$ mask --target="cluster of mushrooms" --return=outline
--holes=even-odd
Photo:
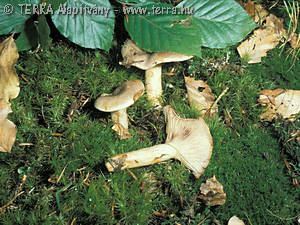
[[[212,153],[212,138],[208,126],[202,118],[194,119],[188,119],[180,118],[172,107],[168,105],[163,108],[165,117],[167,138],[164,144],[159,144],[154,146],[116,155],[108,159],[105,165],[110,172],[132,168],[140,167],[162,162],[171,159],[176,159],[182,162],[188,168],[192,171],[196,178],[199,178],[208,164]],[[162,63],[184,61],[193,57],[176,53],[168,52],[163,52],[148,54],[135,45],[132,40],[127,40],[122,48],[123,62],[119,63],[127,67],[135,66],[146,71],[146,87],[147,97],[155,108],[162,108],[160,104],[160,100],[162,93],[162,86],[161,82],[162,68]],[[110,112],[114,124],[112,129],[116,131],[121,139],[130,138],[130,134],[128,130],[128,117],[126,111],[127,107],[133,105],[144,92],[145,88],[143,82],[139,80],[128,80],[110,94],[102,94],[95,102],[95,108],[101,111]]]

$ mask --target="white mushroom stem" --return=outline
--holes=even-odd
[[[145,148],[135,151],[119,154],[109,159],[107,163],[106,164],[107,169],[111,172],[117,170],[123,170],[128,168],[132,168],[146,166],[165,161],[176,157],[176,151],[174,148],[167,144],[160,144],[151,147]]]
[[[160,65],[158,65],[154,67],[149,69],[145,71],[146,91],[148,100],[150,101],[152,106],[156,107],[160,107],[161,105],[160,103],[163,90],[162,89],[162,77],[161,79],[162,71],[162,66]]]
[[[123,128],[128,129],[128,118],[127,114],[126,109],[123,109],[115,112],[111,112],[112,121],[116,124],[122,125]]]

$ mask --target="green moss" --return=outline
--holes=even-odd
[[[165,72],[175,67],[175,76],[163,76],[163,103],[172,105],[181,116],[187,118],[196,118],[201,114],[188,104],[183,76],[192,76],[198,79],[207,80],[215,96],[219,96],[225,88],[230,87],[219,103],[219,116],[211,120],[207,120],[213,137],[214,146],[212,158],[205,172],[198,180],[194,178],[185,166],[173,160],[160,164],[131,170],[137,177],[136,181],[128,171],[122,171],[111,174],[105,168],[104,164],[107,158],[119,153],[135,150],[164,142],[166,138],[164,118],[162,112],[153,110],[144,95],[129,110],[131,139],[121,141],[111,129],[112,124],[110,114],[97,111],[93,106],[95,99],[103,93],[109,93],[125,80],[134,79],[144,80],[144,72],[133,68],[128,69],[111,64],[112,58],[98,51],[80,49],[69,43],[53,43],[49,50],[35,54],[22,53],[16,67],[20,78],[21,90],[19,97],[12,101],[13,113],[8,116],[18,127],[17,139],[11,154],[0,154],[0,207],[13,198],[21,182],[23,175],[27,174],[27,179],[23,187],[24,192],[0,215],[0,224],[70,224],[74,219],[76,224],[172,224],[176,222],[182,224],[198,224],[206,218],[204,224],[211,224],[214,218],[225,224],[231,216],[236,215],[246,222],[248,216],[253,224],[295,224],[295,220],[282,221],[270,213],[286,218],[295,216],[299,211],[297,200],[300,191],[294,188],[280,155],[281,149],[278,139],[270,127],[260,123],[258,116],[262,109],[257,103],[258,92],[262,89],[285,88],[299,89],[298,68],[297,62],[289,71],[292,62],[289,58],[285,61],[285,53],[279,55],[280,50],[271,51],[261,64],[249,65],[242,65],[234,49],[203,49],[203,58],[195,58],[186,63],[169,64],[163,67]],[[222,183],[227,194],[227,201],[224,206],[208,207],[198,199],[200,184],[214,175]],[[150,173],[155,175],[155,183],[148,183]],[[154,216],[153,211],[161,212],[167,210],[162,216]],[[228,112],[233,119],[228,122]],[[61,207],[59,208],[56,196],[58,196]],[[31,145],[19,145],[22,143],[31,143]],[[71,184],[66,190],[58,192]]]

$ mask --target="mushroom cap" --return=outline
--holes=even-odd
[[[213,145],[212,141],[212,137],[209,130],[208,126],[202,118],[194,119],[184,119],[179,117],[171,106],[165,106],[164,109],[164,113],[166,118],[167,124],[166,130],[167,134],[167,138],[165,143],[171,146],[176,149],[177,153],[175,158],[179,160],[183,163],[192,171],[196,178],[199,178],[204,171],[208,164],[211,157]]]
[[[139,97],[143,95],[145,88],[143,82],[139,80],[131,80],[125,82],[120,86],[114,90],[111,94],[103,94],[99,97],[96,100],[94,105],[96,109],[106,112],[113,112],[125,109],[130,106],[134,104]]]
[[[183,54],[172,52],[165,52],[147,53],[142,50],[131,40],[127,40],[123,46],[122,49],[123,62],[120,62],[120,64],[128,67],[133,66],[143,70],[147,70],[152,68],[158,65],[163,63],[176,62],[184,61],[192,58],[194,56],[188,56]]]
[[[0,105],[0,152],[6,152],[10,153],[13,145],[15,141],[16,137],[17,131],[16,125],[14,123],[7,119],[8,114],[12,112],[10,105],[11,104],[3,105],[4,104]]]
[[[228,222],[228,225],[245,225],[243,221],[238,218],[237,216],[233,216],[233,218],[232,216]]]

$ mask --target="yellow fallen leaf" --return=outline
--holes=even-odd
[[[17,131],[15,124],[8,120],[7,115],[12,112],[9,100],[17,97],[20,90],[18,77],[15,70],[14,66],[19,56],[17,48],[14,40],[12,35],[3,41],[0,45],[0,152],[10,152],[15,140]]]
[[[267,55],[268,51],[276,47],[281,40],[286,37],[287,33],[283,26],[283,20],[271,14],[265,18],[265,23],[263,27],[258,29],[254,31],[253,35],[251,35],[249,39],[246,40],[239,45],[237,49],[240,57],[245,58],[245,56],[249,63],[257,63],[261,62],[261,58]]]
[[[202,115],[206,114],[207,111],[210,110],[210,115],[212,115],[216,114],[218,110],[217,105],[215,107],[211,108],[212,107],[215,100],[215,98],[210,88],[204,81],[200,80],[195,80],[194,78],[190,77],[185,77],[185,83],[187,91],[188,98],[189,104],[199,110]]]
[[[264,21],[268,14],[269,14],[267,10],[264,9],[262,5],[258,4],[254,4],[251,0],[248,0],[248,2],[242,5],[249,16],[252,17],[255,22],[260,24],[261,25],[263,21]]]
[[[295,114],[300,113],[300,90],[290,90],[276,89],[274,90],[264,90],[260,92],[260,95],[258,101],[262,106],[267,106],[266,108],[260,116],[260,119],[266,121],[270,121],[276,118],[280,115],[284,118],[289,118],[292,122],[295,118],[294,117]]]

